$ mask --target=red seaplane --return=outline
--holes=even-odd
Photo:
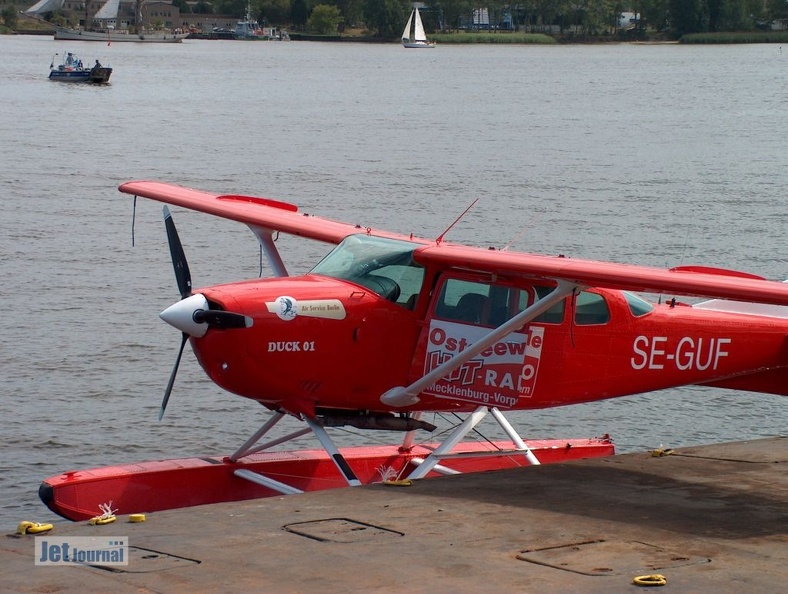
[[[157,182],[138,181],[122,184],[119,191],[247,224],[261,244],[275,276],[195,289],[172,217],[165,205],[165,222],[181,300],[161,313],[161,318],[182,332],[181,347],[163,398],[160,415],[164,414],[186,342],[211,380],[225,390],[256,401],[274,413],[232,456],[157,461],[69,472],[44,480],[40,497],[56,513],[73,520],[89,519],[109,504],[126,514],[368,483],[553,462],[614,453],[610,439],[523,441],[503,412],[575,404],[692,384],[787,395],[788,383],[788,285],[739,272],[707,267],[655,268],[461,246],[443,240],[405,236],[300,213],[295,205],[258,197],[215,194]],[[275,243],[278,233],[294,234],[336,246],[308,274],[290,277]],[[325,428],[343,426],[405,432],[400,446],[338,448]],[[414,432],[436,428],[421,418],[427,412],[458,412],[463,420],[439,443],[414,444]],[[480,444],[463,439],[489,412],[510,440]],[[312,431],[323,448],[279,453],[265,450]],[[258,445],[260,440],[287,414],[304,422],[303,429]],[[691,306],[672,299],[665,304],[648,302],[629,291],[711,298]]]

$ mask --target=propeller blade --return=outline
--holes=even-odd
[[[163,399],[159,415],[159,421],[163,420],[162,419],[171,394],[177,372],[186,343],[190,336],[184,332],[182,335],[182,340],[176,361],[172,371],[170,377]]]
[[[168,207],[163,208],[166,231],[177,284],[182,298],[188,297],[191,293],[192,286],[190,273],[184,250],[180,241],[178,233]]]

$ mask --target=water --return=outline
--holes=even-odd
[[[477,197],[480,202],[448,235],[454,241],[659,266],[695,263],[742,269],[774,279],[788,278],[784,188],[788,187],[787,54],[775,45],[696,47],[637,45],[534,47],[442,47],[426,52],[406,51],[396,45],[187,41],[179,46],[56,42],[48,37],[0,37],[6,72],[0,91],[0,293],[5,311],[0,343],[0,465],[0,522],[9,531],[22,519],[54,520],[36,496],[41,479],[69,469],[158,458],[229,453],[264,421],[264,411],[251,402],[223,393],[205,378],[187,349],[165,420],[157,422],[157,411],[181,338],[156,315],[178,298],[158,203],[138,202],[132,247],[132,201],[115,188],[130,179],[158,179],[213,191],[263,195],[296,203],[306,212],[422,236],[437,236]],[[513,415],[525,437],[576,437],[612,433],[620,453],[785,434],[788,406],[782,397],[695,388],[685,388],[612,401]],[[242,226],[195,213],[175,211],[196,286],[257,276],[260,256],[252,235]],[[109,87],[66,86],[45,79],[53,53],[73,50],[90,63],[97,58],[115,69]],[[284,237],[279,244],[291,272],[306,272],[327,247]],[[357,432],[336,436],[342,445],[391,440],[391,436]],[[315,447],[306,437],[295,445]]]

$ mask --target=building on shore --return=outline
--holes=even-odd
[[[141,11],[142,23],[146,29],[154,29],[181,30],[209,36],[216,30],[235,30],[239,18],[231,15],[182,13],[178,7],[165,0],[148,0],[142,3]],[[138,0],[120,0],[116,16],[102,17],[101,10],[108,2],[104,0],[52,0],[39,15],[50,19],[49,15],[59,11],[66,20],[68,25],[75,28],[90,29],[95,28],[104,29],[127,30],[135,24],[135,10]],[[31,2],[14,2],[15,7],[23,14],[34,6]]]

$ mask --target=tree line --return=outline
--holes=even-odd
[[[519,2],[500,0],[423,0],[422,16],[428,31],[454,31],[474,24],[474,14],[485,11],[484,26],[496,31],[506,28],[528,32],[574,32],[586,35],[601,35],[615,32],[620,26],[619,16],[625,12],[637,14],[635,21],[625,25],[641,31],[650,30],[676,36],[691,33],[746,31],[771,28],[772,23],[788,26],[788,0],[523,0]],[[335,34],[349,27],[366,30],[374,35],[387,38],[398,36],[412,9],[412,0],[196,0],[171,0],[184,13],[222,14],[243,18],[249,8],[253,19],[268,25],[286,25],[298,30],[306,30],[324,34]],[[11,9],[4,15],[7,26],[14,19]]]
[[[516,29],[541,32],[556,27],[561,31],[571,28],[590,35],[597,35],[619,29],[619,16],[626,12],[636,14],[635,21],[626,25],[637,29],[671,33],[677,36],[687,33],[699,33],[729,31],[749,31],[768,27],[774,22],[785,26],[788,22],[788,0],[632,0],[625,2],[618,0],[526,0],[515,3],[493,0],[482,2],[470,0],[426,0],[425,4],[442,15],[448,29],[476,8],[483,7],[488,10],[490,23],[502,24],[504,15],[509,14]]]
[[[451,31],[473,22],[474,11],[484,9],[489,17],[489,27],[495,31],[503,24],[520,31],[574,30],[589,35],[610,33],[619,27],[619,16],[626,11],[638,15],[631,27],[675,34],[733,31],[749,31],[770,27],[772,23],[788,25],[788,0],[523,0],[517,3],[500,0],[424,0],[422,16],[429,31]],[[412,8],[411,0],[251,0],[252,16],[261,22],[272,24],[289,24],[297,29],[320,30],[325,33],[341,31],[346,27],[362,28],[384,37],[398,36]],[[242,17],[247,11],[247,0],[172,0],[184,12],[212,12]]]

